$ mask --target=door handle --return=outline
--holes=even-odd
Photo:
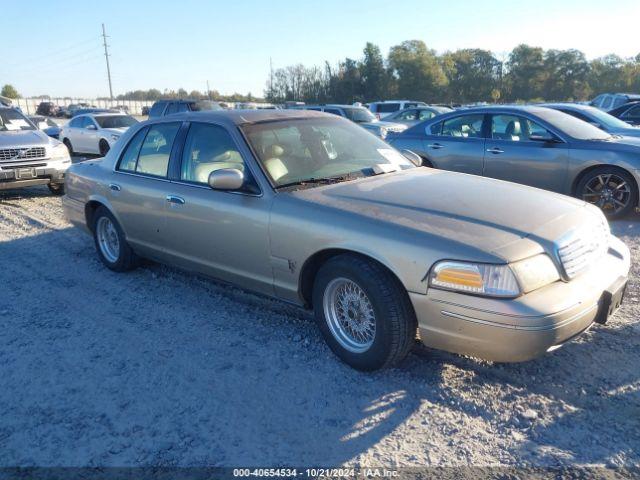
[[[441,149],[445,147],[446,146],[438,143],[432,143],[434,144],[429,144],[428,147],[434,149]]]
[[[120,185],[114,183],[110,183],[112,184],[109,184],[109,188],[114,191],[121,191],[121,189]]]
[[[497,147],[493,147],[495,148],[488,149],[486,150],[487,152],[495,154],[499,154],[504,153],[504,150],[501,149]]]
[[[181,205],[185,204],[185,200],[182,198],[177,196],[171,195],[167,195],[166,198],[166,200],[170,203],[178,204]]]

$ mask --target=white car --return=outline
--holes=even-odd
[[[409,108],[413,108],[422,106],[426,106],[426,102],[406,100],[394,100],[390,101],[371,102],[368,106],[369,109],[379,120],[393,113]]]
[[[67,147],[71,154],[76,153],[99,154],[103,156],[108,152],[111,147],[129,127],[139,122],[136,119],[128,115],[117,113],[95,113],[79,115],[74,117],[62,128],[59,138]]]

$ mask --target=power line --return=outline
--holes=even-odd
[[[108,47],[106,39],[107,39],[104,23],[102,25],[102,33],[104,49],[104,52],[106,63],[108,78],[110,96],[110,100],[113,101],[113,97],[112,84],[110,68],[109,61]]]
[[[42,61],[43,60],[54,60],[61,56],[60,55],[79,48],[85,47],[87,43],[96,41],[98,37],[90,37],[92,38],[75,42],[74,45],[63,48],[57,48],[45,54],[40,53],[36,56],[26,59],[21,57],[19,61],[11,63],[3,63],[3,67],[10,68],[14,66],[28,64]]]

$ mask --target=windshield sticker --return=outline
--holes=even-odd
[[[11,122],[7,122],[9,123],[5,123],[4,126],[5,127],[7,131],[13,131],[20,130],[21,128],[20,126],[15,124]]]
[[[19,129],[23,127],[29,127],[29,125],[27,121],[23,119],[13,119],[9,121],[10,124],[16,127]]]

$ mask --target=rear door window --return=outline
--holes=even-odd
[[[117,170],[128,172],[135,172],[139,152],[149,127],[145,127],[135,134],[134,136],[126,147],[120,159]]]
[[[376,111],[380,113],[391,113],[400,110],[400,103],[382,103],[384,104],[379,104],[377,105],[377,109]]]
[[[162,123],[151,126],[141,147],[136,166],[136,173],[145,174],[160,177],[166,177],[167,173],[170,155],[174,140],[181,124],[178,122],[173,123]]]
[[[165,115],[169,115],[172,114],[177,113],[178,109],[177,108],[177,103],[175,102],[171,102],[167,107]]]
[[[613,100],[612,96],[606,96],[604,100],[603,101],[601,108],[606,110],[610,108],[612,104],[612,100]]]
[[[179,113],[184,112],[188,112],[189,110],[189,105],[186,103],[179,103],[177,109],[177,110]]]
[[[149,116],[153,117],[156,116],[161,116],[163,111],[166,104],[165,102],[160,102],[162,103],[156,102],[151,108],[149,112]]]
[[[624,113],[623,118],[625,118],[640,119],[640,105],[637,105],[630,109],[626,112]]]
[[[452,137],[473,138],[482,138],[482,126],[484,118],[484,114],[474,114],[470,115],[463,115],[446,120],[442,122],[442,129],[439,135]]]

